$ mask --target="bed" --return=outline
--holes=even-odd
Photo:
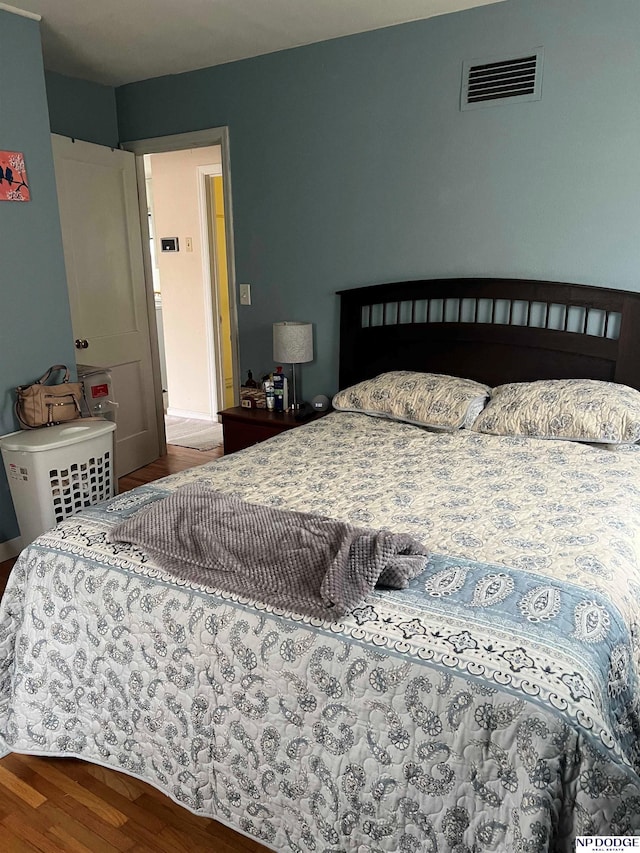
[[[571,851],[576,835],[640,835],[639,661],[640,655],[640,448],[633,440],[572,441],[462,429],[435,431],[404,419],[344,409],[224,459],[122,494],[65,521],[24,550],[12,571],[0,610],[0,734],[7,751],[77,757],[141,777],[187,808],[230,825],[276,851],[399,851]],[[536,380],[593,380],[640,389],[640,365],[632,352],[640,334],[640,295],[593,287],[517,280],[464,279],[397,283],[341,292],[340,387],[345,389],[386,373],[418,371],[462,377],[491,386]],[[348,615],[333,621],[290,611],[162,569],[145,548],[108,539],[113,527],[194,483],[258,505],[345,520],[352,525],[412,534],[430,549],[428,567],[403,590],[377,588]]]

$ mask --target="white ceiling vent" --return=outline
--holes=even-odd
[[[514,57],[467,61],[463,63],[463,70],[461,100],[461,109],[465,110],[494,105],[537,100],[541,99],[543,48],[539,47],[522,55]]]

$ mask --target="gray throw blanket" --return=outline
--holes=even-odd
[[[342,522],[321,516],[250,504],[230,495],[191,485],[137,513],[111,530],[107,540],[132,542],[148,552],[162,569],[181,578],[232,592],[300,613],[327,618],[336,618],[353,610],[377,585],[401,589],[426,568],[428,551],[410,535],[354,527]]]

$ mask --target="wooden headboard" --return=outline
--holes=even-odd
[[[462,278],[392,283],[340,291],[341,305],[340,352],[340,389],[388,370],[407,369],[463,376],[494,386],[506,382],[554,378],[591,378],[619,382],[640,389],[640,293],[573,284],[512,279]]]

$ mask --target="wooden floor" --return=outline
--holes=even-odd
[[[0,760],[0,853],[22,853],[27,850],[48,853],[111,853],[117,851],[136,853],[266,853],[266,848],[212,820],[197,817],[150,786],[126,775],[75,759],[40,758],[13,753]],[[202,464],[223,455],[221,449],[204,452],[169,445],[167,456],[121,479],[118,486],[122,492],[172,473]],[[6,578],[15,560],[0,562],[0,590],[4,590]]]

